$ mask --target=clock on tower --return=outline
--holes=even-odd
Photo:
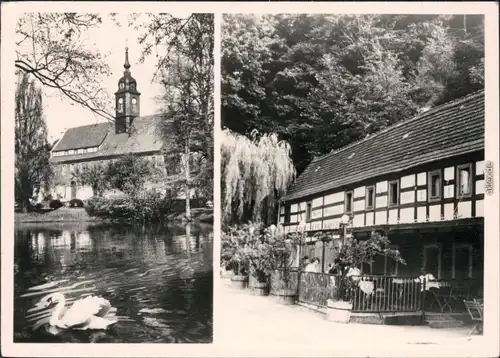
[[[133,123],[134,118],[140,116],[140,92],[138,92],[136,80],[131,76],[129,59],[128,58],[128,48],[126,48],[125,55],[125,61],[124,66],[125,70],[123,75],[120,79],[118,85],[118,90],[115,94],[116,101],[115,128],[115,134],[128,133]]]

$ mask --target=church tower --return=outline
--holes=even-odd
[[[124,74],[120,79],[118,85],[118,90],[115,94],[116,107],[115,126],[115,133],[117,134],[129,132],[135,117],[139,117],[140,113],[140,102],[139,100],[140,94],[137,89],[137,84],[135,79],[131,76],[130,69],[130,65],[128,57],[128,47],[126,47],[125,53]]]

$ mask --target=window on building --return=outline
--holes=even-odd
[[[397,276],[399,273],[399,263],[391,258],[385,256],[385,275],[392,276]],[[389,248],[395,250],[399,250],[399,246],[395,245],[390,245]]]
[[[436,279],[441,279],[441,267],[442,261],[441,263],[442,258],[441,253],[441,246],[434,244],[429,244],[424,246],[424,259],[423,266],[425,267],[427,272],[432,274]]]
[[[441,199],[441,171],[437,170],[439,171],[434,171],[429,173],[429,189],[428,187],[429,195],[429,200],[437,200]]]
[[[311,220],[312,208],[312,203],[310,202],[309,201],[306,205],[306,221],[310,221]]]
[[[453,264],[452,279],[468,279],[472,278],[473,253],[473,249],[472,245],[468,244],[457,244],[453,246],[452,258]]]
[[[399,204],[399,183],[396,179],[396,181],[393,181],[389,182],[389,204],[390,206],[394,206]]]
[[[366,209],[372,209],[374,208],[375,198],[375,193],[374,186],[369,186],[371,187],[367,187],[366,192]]]
[[[285,221],[284,219],[285,224],[289,224],[290,222],[290,213],[291,215],[290,210],[290,205],[285,205]]]
[[[134,98],[132,100],[132,108],[135,113],[137,110],[137,100],[138,99]]]
[[[472,193],[471,187],[472,189],[472,169],[471,164],[459,165],[457,169],[457,173],[458,171],[457,180],[458,180],[457,185],[457,194],[458,198],[470,196]]]
[[[118,101],[118,111],[121,112],[123,111],[123,98],[119,98]]]
[[[348,213],[352,213],[353,209],[353,192],[351,191],[349,191],[345,193],[345,212]]]

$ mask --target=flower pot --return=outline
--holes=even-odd
[[[345,301],[334,301],[329,299],[327,302],[327,320],[334,322],[343,323],[349,323],[352,310],[352,303]]]
[[[240,289],[243,289],[247,287],[248,277],[249,276],[239,275],[234,275],[231,277],[231,281],[232,287]]]
[[[278,302],[285,305],[291,305],[295,304],[296,300],[296,290],[283,288],[284,289],[279,289],[277,290],[273,293],[276,297]]]
[[[220,274],[221,278],[225,279],[229,279],[231,278],[233,274],[232,271],[228,270],[221,269]]]
[[[268,284],[264,282],[265,283],[258,282],[254,282],[250,287],[252,294],[260,296],[265,296],[269,295],[269,286]]]

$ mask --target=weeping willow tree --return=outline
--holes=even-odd
[[[221,149],[221,168],[222,218],[225,224],[250,220],[257,222],[263,222],[267,224],[274,221],[279,198],[284,194],[287,187],[294,179],[296,173],[291,157],[291,148],[288,142],[278,140],[277,134],[261,134],[256,131],[252,132],[250,138],[232,132],[226,129],[222,132]]]

